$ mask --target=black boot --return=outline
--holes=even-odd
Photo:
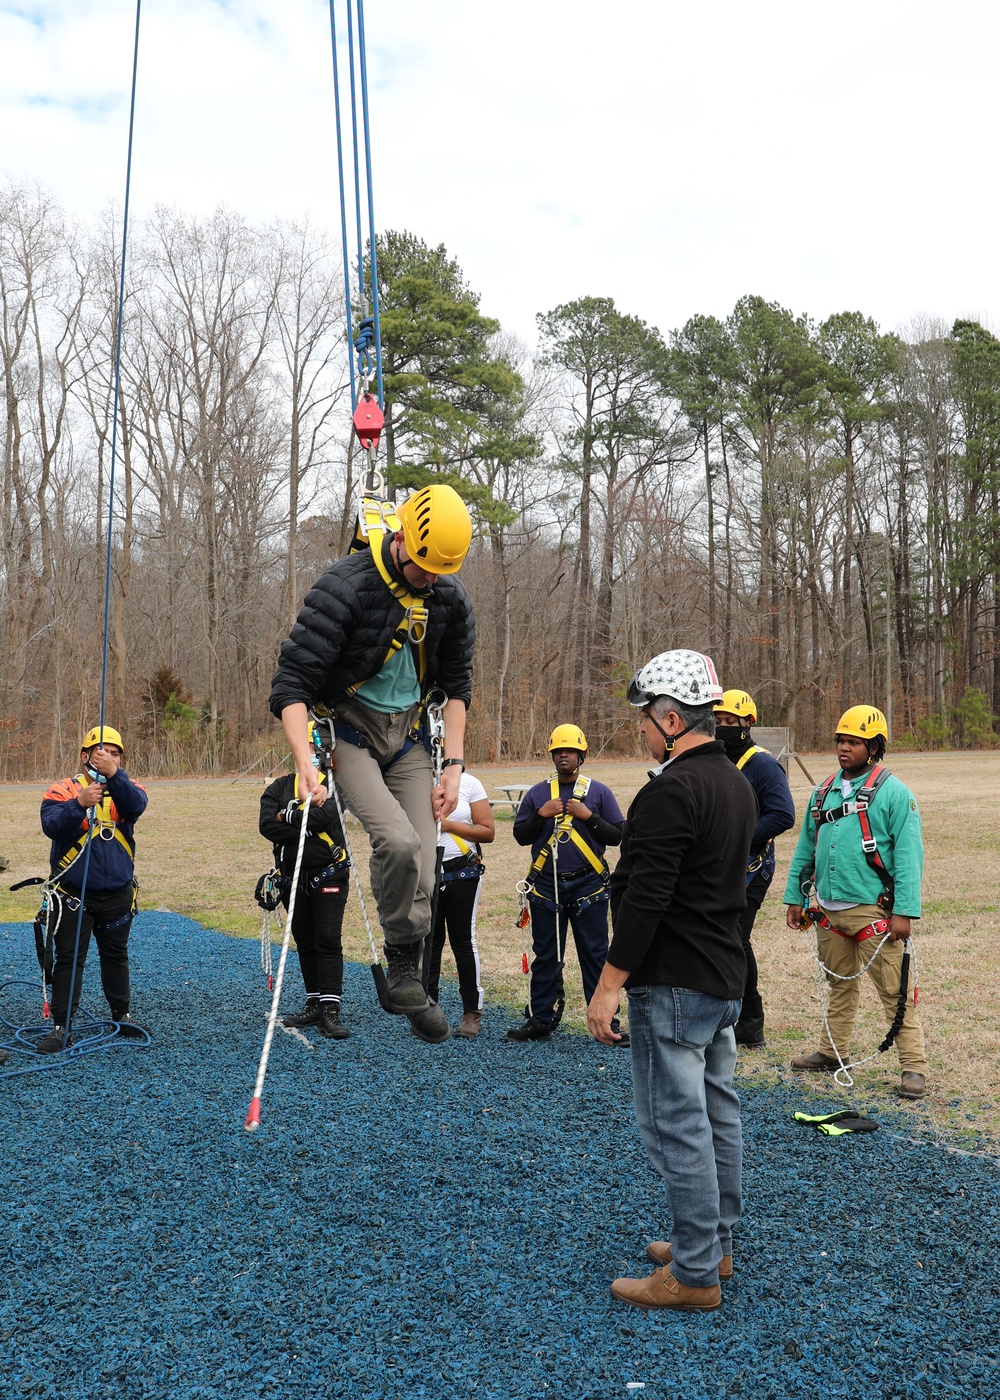
[[[54,1023],[49,1033],[35,1044],[35,1052],[41,1054],[52,1054],[61,1051],[64,1047],[64,1035],[66,1048],[74,1044],[71,1034],[67,1035],[65,1027]]]
[[[412,1034],[417,1038],[432,1044],[442,1043],[451,1037],[451,1028],[445,1015],[437,1003],[429,999],[427,1005],[420,1011],[408,1013]]]
[[[507,1033],[506,1040],[514,1042],[523,1042],[547,1039],[552,1035],[556,1028],[557,1023],[553,1021],[541,1021],[529,1016],[520,1026],[512,1027]]]
[[[764,1016],[762,1014],[756,1017],[739,1019],[735,1025],[734,1032],[737,1044],[749,1048],[765,1048],[766,1044],[764,1036]]]
[[[324,1037],[338,1040],[348,1038],[350,1033],[346,1026],[340,1021],[340,1007],[338,1003],[325,1002],[321,1004],[321,1008],[318,1024],[319,1034]]]
[[[148,1028],[135,1021],[127,1010],[119,1015],[112,1014],[112,1019],[118,1023],[119,1029],[118,1034],[121,1039],[142,1039],[146,1037],[152,1038]]]
[[[424,1010],[431,1004],[421,976],[422,955],[422,942],[401,945],[384,943],[387,964],[387,990],[394,1010],[407,1015]]]
[[[321,1009],[321,1004],[318,996],[309,996],[304,1008],[301,1012],[282,1017],[282,1026],[295,1029],[315,1025],[320,1021]]]

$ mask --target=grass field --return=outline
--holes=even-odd
[[[1000,1037],[997,1032],[997,986],[1000,975],[1000,753],[894,755],[890,766],[916,793],[922,812],[927,856],[922,917],[917,940],[921,1011],[928,1040],[932,1091],[926,1103],[913,1107],[914,1127],[946,1132],[952,1145],[984,1134],[1000,1142]],[[138,828],[142,906],[167,908],[243,938],[259,935],[259,913],[252,897],[257,876],[270,866],[270,847],[256,834],[260,781],[216,779],[151,781],[149,807]],[[790,1056],[815,1045],[819,1022],[816,972],[804,937],[787,930],[780,898],[795,836],[792,832],[778,841],[778,871],[753,935],[767,1015],[768,1049],[743,1055],[739,1072],[768,1082],[783,1079]],[[479,914],[479,937],[487,988],[487,1015],[520,1014],[527,982],[520,971],[521,933],[515,926],[515,885],[526,870],[525,852],[513,842],[511,817],[497,809],[497,841],[486,851],[487,873]],[[34,890],[10,894],[7,886],[31,874],[47,874],[47,845],[38,828],[39,786],[0,787],[0,852],[11,861],[0,892],[0,920],[30,920],[36,907]],[[898,1062],[893,1051],[860,1071],[852,1100],[874,1106],[898,1083]],[[646,775],[643,764],[594,761],[587,772],[611,786],[624,808]],[[884,1033],[873,987],[864,987],[854,1053],[871,1053]],[[537,781],[546,772],[539,766],[481,768],[476,771],[491,793],[502,783]],[[356,897],[352,894],[345,930],[347,956],[366,961],[366,943]],[[582,991],[572,952],[568,961],[566,1026],[583,1027]],[[800,817],[811,790],[805,776],[794,766],[790,779]],[[817,781],[833,768],[832,757],[804,756],[806,766]],[[366,857],[366,838],[354,827],[355,853]],[[22,969],[0,968],[0,977],[31,974]],[[33,972],[33,952],[26,941],[24,966]]]

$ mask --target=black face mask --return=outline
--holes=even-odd
[[[716,731],[716,737],[722,742],[729,757],[734,759],[739,757],[746,748],[750,745],[751,737],[749,729],[727,725],[718,725]]]

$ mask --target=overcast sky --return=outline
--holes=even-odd
[[[816,316],[858,308],[892,330],[921,317],[975,316],[998,323],[996,62],[1000,46],[1000,8],[977,0],[685,0],[634,0],[629,4],[569,0],[367,0],[366,13],[377,225],[409,229],[456,256],[487,312],[533,344],[535,313],[581,295],[604,295],[667,332],[697,312],[725,315],[749,291]],[[135,215],[163,202],[200,215],[222,203],[254,220],[305,216],[338,230],[329,18],[326,0],[143,0],[133,178]],[[123,195],[135,0],[0,0],[2,172],[43,184],[74,214],[88,215]]]

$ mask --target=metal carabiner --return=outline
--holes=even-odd
[[[424,641],[429,617],[428,608],[422,603],[416,602],[406,609],[407,629],[407,637],[410,642],[418,644]],[[428,705],[428,714],[430,714],[432,706]]]

